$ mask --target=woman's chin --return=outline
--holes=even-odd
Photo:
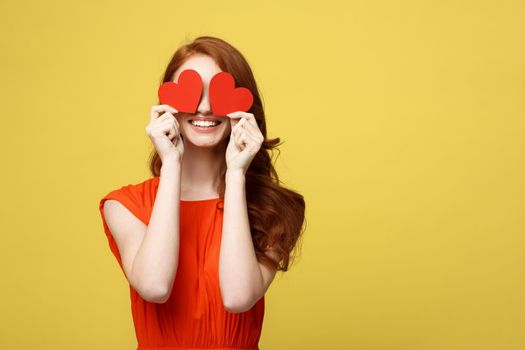
[[[184,138],[185,143],[189,142],[190,143],[194,146],[199,147],[214,147],[218,145],[223,141],[220,134],[196,134],[194,133],[190,136],[183,136]]]

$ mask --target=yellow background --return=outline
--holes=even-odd
[[[0,349],[132,349],[136,346],[127,284],[107,244],[98,210],[98,200],[110,190],[148,178],[147,157],[152,146],[144,131],[161,77],[175,48],[199,35],[216,35],[232,43],[246,56],[254,71],[265,102],[270,136],[285,140],[276,164],[284,183],[303,194],[307,203],[307,227],[299,257],[288,272],[277,277],[266,295],[267,306],[260,346],[262,350],[319,349],[401,350],[466,349],[525,349],[524,215],[525,205],[525,97],[525,7],[523,1],[324,1],[320,2],[178,1],[4,1],[0,7],[2,128],[2,209]]]

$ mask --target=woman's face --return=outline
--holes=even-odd
[[[174,114],[180,126],[180,133],[182,134],[185,144],[189,142],[194,145],[204,147],[214,146],[220,143],[230,135],[231,129],[230,118],[222,116],[213,116],[210,104],[209,93],[209,83],[213,76],[222,71],[211,56],[196,54],[187,59],[174,74],[172,81],[177,82],[181,72],[187,69],[192,69],[198,72],[202,79],[203,88],[201,98],[195,114],[184,113],[182,112]],[[196,126],[191,123],[192,120],[205,120],[211,120],[219,122],[219,125],[207,127]]]

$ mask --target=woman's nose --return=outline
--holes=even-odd
[[[197,109],[197,113],[205,115],[211,113],[211,108],[208,95],[207,92],[204,92],[202,97]]]

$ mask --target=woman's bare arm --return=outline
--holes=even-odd
[[[149,222],[147,226],[132,214],[122,205],[112,200],[107,200],[104,206],[104,215],[109,228],[115,239],[121,255],[124,271],[131,286],[147,301],[159,303],[165,302],[170,296],[178,265],[179,249],[180,238],[179,233],[180,195],[181,166],[176,160],[162,164],[159,186]]]
[[[271,270],[257,260],[250,228],[247,206],[245,184],[245,175],[240,171],[228,171],[226,175],[226,186],[224,202],[224,212],[223,227],[219,261],[219,276],[221,296],[225,307],[229,312],[244,312],[248,310],[265,294],[276,274],[276,270]],[[278,256],[273,250],[268,249],[265,253],[277,261]]]

